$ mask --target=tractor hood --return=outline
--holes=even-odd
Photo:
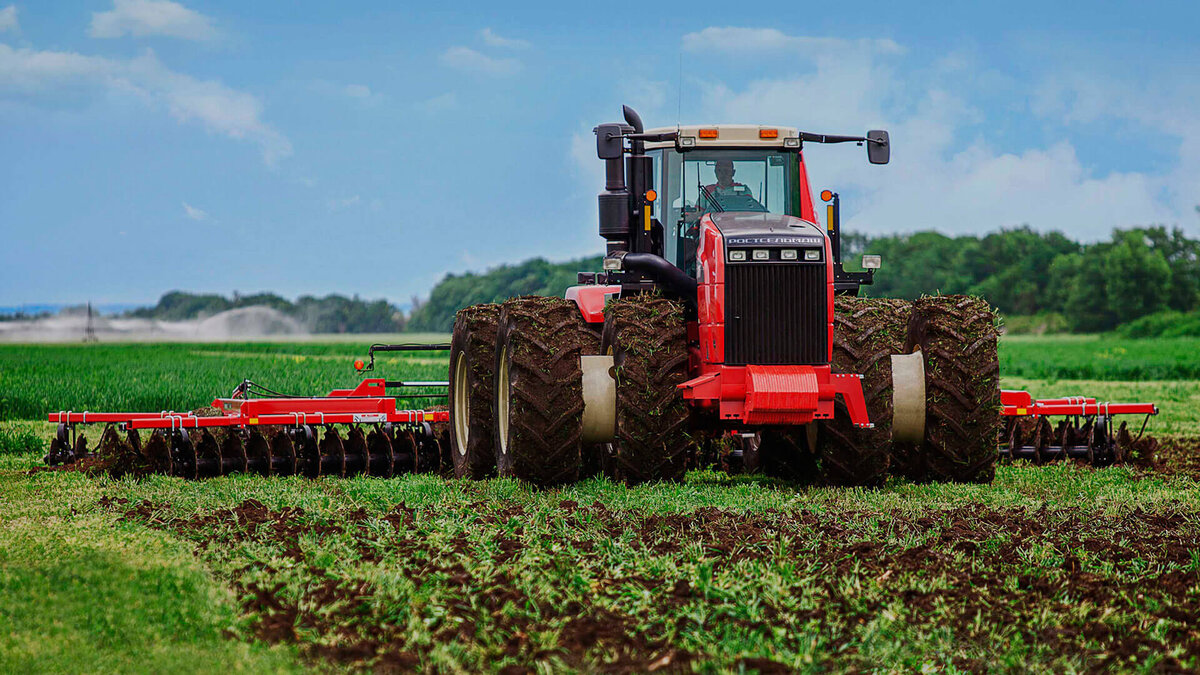
[[[768,213],[744,212],[719,212],[710,214],[711,219],[723,236],[727,245],[771,245],[792,246],[820,244],[824,242],[824,233],[820,228],[813,224],[792,216]]]

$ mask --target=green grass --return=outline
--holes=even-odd
[[[1000,350],[1002,376],[1052,380],[1065,379],[1117,381],[1164,380],[1200,380],[1200,338],[1187,337],[1134,339],[1109,336],[1084,335],[1080,336],[1068,335],[1043,336],[1013,335],[1002,338]]]
[[[0,455],[5,454],[36,453],[47,449],[47,436],[53,432],[48,423],[30,422],[0,422]]]
[[[319,395],[336,388],[354,387],[362,378],[353,368],[354,359],[365,358],[368,344],[346,343],[245,343],[0,345],[0,419],[43,419],[46,413],[60,410],[125,411],[189,410],[209,404],[214,398],[227,396],[245,378],[287,394]],[[419,352],[405,356],[379,355],[373,377],[445,380],[446,353]],[[417,407],[427,400],[400,401]]]
[[[365,355],[367,343],[334,341],[289,343],[269,342],[170,344],[143,343],[88,345],[0,345],[0,420],[39,419],[47,412],[61,410],[139,410],[190,409],[208,404],[214,397],[225,396],[245,377],[282,392],[312,394],[352,386],[360,380],[351,363]],[[1137,381],[1200,380],[1200,338],[1163,338],[1139,340],[1091,336],[1006,336],[1001,343],[1001,371],[1004,376],[1041,380]],[[377,361],[376,376],[445,379],[445,353],[419,353],[407,356],[381,355]],[[419,407],[420,399],[401,402]]]
[[[191,543],[140,526],[116,523],[110,515],[94,511],[95,496],[102,488],[83,478],[63,475],[47,480],[30,480],[6,470],[0,478],[0,596],[0,672],[282,672],[297,669],[293,646],[268,647],[226,638],[226,631],[238,621],[238,603],[228,587],[193,556]]]
[[[469,672],[517,666],[549,671],[646,670],[655,663],[707,672],[739,672],[778,666],[797,671],[900,670],[1033,672],[1130,671],[1200,668],[1200,644],[1189,625],[1200,593],[1200,485],[1188,478],[1117,468],[999,466],[993,485],[918,485],[896,480],[875,491],[816,488],[694,471],[684,484],[628,488],[601,479],[541,492],[509,480],[472,482],[417,475],[388,480],[227,477],[197,483],[162,476],[116,480],[62,472],[26,473],[39,465],[52,427],[42,415],[55,409],[184,409],[203,405],[247,376],[284,391],[312,394],[358,381],[350,365],[366,346],[341,342],[0,347],[0,672],[282,671],[363,667]],[[1117,348],[1136,354],[1140,369],[1187,373],[1197,359],[1179,358],[1200,343],[1177,340],[1130,341],[1055,336],[1003,338],[1003,386],[1030,390],[1037,397],[1076,395],[1157,402],[1163,413],[1151,422],[1151,433],[1200,436],[1200,382],[1180,375],[1121,382]],[[388,377],[444,378],[444,360],[429,356],[380,358],[378,373]],[[1114,368],[1067,378],[1091,362]],[[230,513],[249,498],[266,508]]]

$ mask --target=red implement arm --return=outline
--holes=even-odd
[[[353,390],[335,390],[325,397],[297,398],[215,399],[212,405],[223,413],[216,416],[198,416],[188,412],[164,411],[156,413],[105,413],[64,411],[48,414],[49,421],[65,424],[92,423],[119,423],[130,429],[170,429],[256,426],[261,425],[279,425],[447,422],[448,411],[396,410],[396,399],[386,396],[384,379],[366,379]]]
[[[1027,391],[1013,390],[1003,390],[1001,394],[1002,416],[1050,416],[1073,415],[1085,416],[1096,415],[1137,414],[1158,415],[1158,408],[1154,403],[1123,403],[1097,402],[1096,398],[1084,397],[1070,397],[1050,399],[1034,399]]]

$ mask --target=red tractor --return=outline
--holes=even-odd
[[[606,163],[606,190],[599,196],[600,234],[608,243],[601,273],[583,273],[564,298],[527,297],[462,309],[455,320],[447,382],[364,379],[357,386],[314,397],[287,396],[247,379],[206,410],[145,412],[60,411],[47,417],[58,425],[46,462],[117,475],[155,473],[198,478],[241,472],[274,475],[389,477],[408,472],[442,472],[450,463],[459,477],[514,476],[542,485],[563,484],[601,471],[630,483],[677,478],[715,447],[744,468],[792,478],[811,476],[832,484],[874,485],[890,471],[921,480],[990,481],[997,455],[1043,461],[1071,457],[1103,465],[1119,461],[1143,440],[1114,425],[1113,415],[1157,413],[1154,404],[1101,403],[1086,397],[1042,400],[998,389],[997,321],[986,301],[966,296],[932,296],[913,301],[856,297],[880,265],[877,256],[863,256],[862,272],[842,268],[838,196],[825,190],[826,228],[819,227],[803,152],[805,143],[865,143],[871,163],[884,164],[890,158],[888,133],[874,130],[862,137],[818,135],[784,127],[724,125],[645,130],[636,112],[625,107],[624,122],[596,127],[598,156]],[[393,392],[448,387],[448,394],[418,393],[399,398],[449,396],[450,410],[400,410]],[[374,344],[356,368],[362,375],[374,371],[376,352],[445,352],[447,344]],[[105,424],[98,445],[90,447],[79,425]],[[1067,417],[1052,427],[1050,416]]]
[[[777,126],[717,125],[645,130],[638,114],[625,106],[623,122],[596,126],[597,150],[606,167],[606,189],[599,197],[600,233],[608,245],[602,273],[584,273],[563,299],[527,297],[460,310],[453,331],[449,388],[452,455],[459,476],[513,475],[539,484],[560,484],[600,470],[630,482],[680,478],[702,446],[722,443],[750,467],[789,477],[812,472],[835,484],[875,485],[891,467],[916,478],[990,481],[1000,420],[996,326],[991,309],[981,300],[960,296],[907,301],[857,299],[859,286],[871,283],[880,258],[865,255],[859,273],[845,270],[841,261],[837,196],[827,191],[826,228],[819,226],[804,155],[805,143],[865,143],[871,164],[887,164],[891,152],[887,131],[871,131],[865,136],[828,136]]]

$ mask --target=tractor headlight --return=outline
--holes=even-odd
[[[784,147],[789,148],[800,148],[800,137],[785,137],[784,140]]]
[[[730,261],[746,261],[746,250],[731,250],[729,253],[729,257]]]
[[[797,250],[793,249],[785,249],[781,251],[781,260],[797,260]]]
[[[821,258],[821,253],[820,249],[805,249],[804,259],[807,261],[819,261]]]
[[[769,254],[769,250],[765,249],[755,249],[752,253],[753,260],[758,261],[762,261],[769,260],[770,256]]]

